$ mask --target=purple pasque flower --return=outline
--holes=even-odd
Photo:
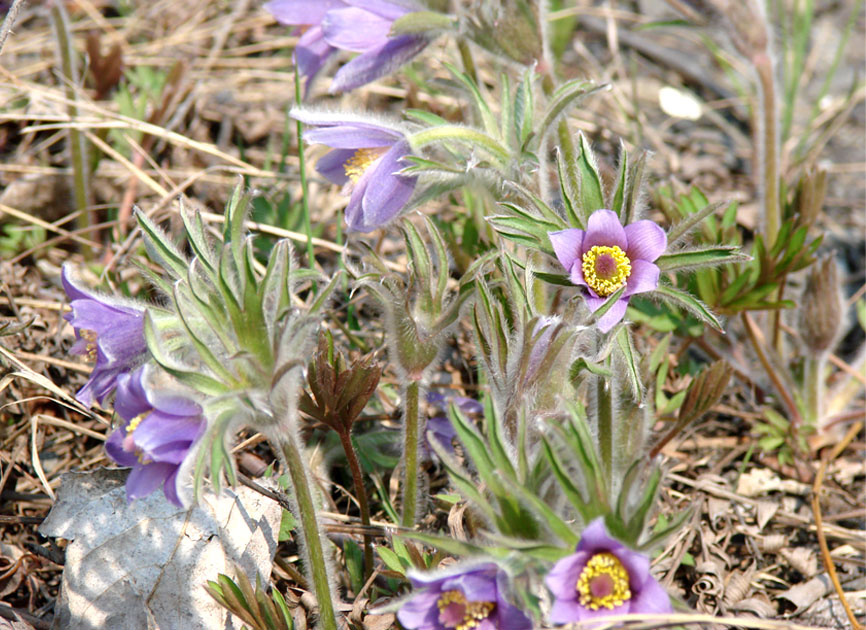
[[[549,617],[550,622],[562,624],[594,619],[607,616],[634,613],[667,613],[672,612],[669,596],[657,581],[651,576],[649,559],[644,555],[629,549],[608,534],[603,517],[599,517],[590,523],[584,530],[574,553],[558,561],[544,580],[555,598]]]
[[[72,353],[84,355],[96,363],[87,382],[77,393],[76,398],[85,405],[92,405],[95,399],[101,404],[115,388],[120,375],[128,372],[141,363],[147,351],[143,330],[144,309],[132,302],[102,295],[82,286],[74,276],[69,265],[63,265],[61,277],[63,286],[70,300],[71,312],[63,316],[73,327],[77,340],[71,349]]]
[[[602,209],[594,212],[588,219],[586,231],[574,228],[548,233],[554,251],[559,261],[570,274],[571,283],[586,287],[585,299],[590,310],[594,312],[601,307],[609,296],[626,284],[626,289],[619,300],[598,320],[598,327],[603,332],[607,332],[624,317],[630,295],[654,290],[658,285],[660,270],[654,262],[664,251],[667,245],[666,235],[660,226],[649,220],[641,220],[623,227],[614,211]]]
[[[369,232],[384,225],[397,216],[412,196],[418,178],[398,174],[403,167],[401,161],[411,152],[405,133],[399,128],[370,122],[349,115],[296,109],[291,112],[292,117],[314,127],[303,134],[308,142],[324,144],[334,149],[321,158],[316,165],[317,171],[333,183],[351,186],[351,194],[345,213],[349,230]]]
[[[265,10],[271,13],[276,20],[282,24],[308,27],[298,40],[294,52],[294,60],[297,65],[299,74],[307,79],[307,91],[313,80],[337,49],[325,40],[322,23],[327,13],[333,9],[345,8],[349,6],[342,0],[273,0],[264,5]]]
[[[390,37],[391,27],[396,19],[419,8],[405,4],[380,0],[273,0],[263,5],[280,23],[308,27],[297,43],[294,55],[300,74],[308,79],[307,87],[337,49],[361,53],[337,72],[331,85],[329,92],[348,91],[389,74],[413,58],[430,42],[424,35],[402,35]]]
[[[426,47],[430,39],[424,35],[408,34],[389,37],[394,21],[406,14],[418,9],[407,4],[382,0],[344,0],[349,7],[329,11],[322,22],[322,28],[325,40],[333,47],[361,53],[342,67],[336,74],[329,89],[331,93],[347,91],[376,80],[394,71],[412,59]]]
[[[147,496],[161,486],[167,499],[175,505],[183,506],[180,495],[181,470],[185,463],[191,463],[189,456],[198,438],[203,434],[206,425],[200,405],[186,396],[151,384],[151,367],[145,366],[131,373],[119,375],[114,409],[124,421],[123,425],[113,432],[106,443],[106,451],[117,464],[133,468],[126,483],[128,501]]]
[[[473,565],[457,566],[444,573],[416,573],[408,575],[415,591],[403,604],[396,615],[400,624],[409,630],[532,630],[532,622],[527,616],[507,600],[508,575],[493,562]]]

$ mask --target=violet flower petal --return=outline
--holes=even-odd
[[[414,10],[420,10],[405,5],[384,0],[345,0],[345,3],[362,9],[393,21],[406,14]]]
[[[342,0],[273,0],[264,4],[263,8],[270,13],[279,23],[290,25],[306,25],[319,24],[328,11],[347,6]]]
[[[384,44],[364,52],[346,64],[336,73],[329,89],[330,94],[348,91],[374,81],[395,71],[420,53],[428,44],[430,40],[426,37],[415,35],[403,35],[386,40]]]
[[[665,251],[667,244],[667,238],[663,229],[653,221],[641,220],[625,226],[624,229],[628,244],[626,254],[632,262],[638,259],[653,262]]]
[[[166,480],[176,468],[174,465],[166,463],[152,463],[133,468],[126,482],[127,498],[130,502],[136,499],[149,495],[165,483]]]
[[[649,574],[640,590],[634,598],[630,602],[630,612],[641,614],[664,613],[669,613],[673,611],[669,596],[663,587]]]
[[[441,591],[437,590],[419,591],[405,602],[397,613],[397,617],[401,625],[410,630],[431,630],[439,628],[438,620],[439,612],[437,604]]]
[[[550,622],[558,624],[565,624],[577,621],[581,618],[583,608],[576,599],[570,600],[558,598],[553,602],[548,618]]]
[[[625,231],[621,224],[616,213],[610,210],[596,210],[589,218],[587,222],[587,228],[580,253],[581,257],[594,246],[617,246],[625,252],[628,243]]]
[[[598,517],[589,523],[584,529],[581,534],[581,538],[577,547],[577,551],[585,551],[594,554],[603,551],[609,551],[623,547],[622,543],[612,538],[607,531],[603,517]]]
[[[636,294],[655,290],[659,285],[660,270],[658,266],[653,263],[638,259],[631,262],[631,273],[627,280],[627,287],[623,294],[624,297]]]
[[[331,11],[327,13],[321,24],[325,39],[330,46],[354,52],[362,52],[381,45],[387,40],[393,21],[357,7],[349,7]]]
[[[345,166],[348,161],[355,155],[356,151],[351,149],[334,149],[319,159],[316,164],[316,170],[327,179],[333,183],[340,185],[344,185],[350,181],[350,178],[346,175]]]
[[[389,147],[404,137],[400,133],[384,127],[371,127],[355,123],[347,123],[342,125],[332,126],[325,126],[304,131],[304,140],[313,143],[321,143],[337,149],[357,149]]]
[[[598,329],[603,333],[607,332],[623,319],[627,309],[628,301],[628,297],[620,297],[605,314],[601,316],[597,322]],[[591,312],[595,312],[606,302],[608,298],[603,298],[586,295],[585,300]]]
[[[554,595],[558,598],[577,598],[575,587],[579,576],[592,554],[584,551],[576,551],[576,552],[559,560],[545,577],[545,583]]]
[[[567,271],[571,271],[576,261],[580,262],[582,254],[582,245],[585,235],[585,231],[575,228],[568,229],[547,233],[557,258],[560,263]]]
[[[126,436],[126,432],[124,428],[118,428],[111,434],[105,444],[106,451],[113,461],[122,466],[128,467],[132,467],[139,463],[137,456],[133,453],[126,451],[123,447],[123,442]]]
[[[386,224],[399,214],[415,190],[416,178],[395,174],[404,167],[399,161],[409,153],[409,143],[401,142],[395,145],[362,175],[363,184],[359,179],[356,190],[362,190],[360,213],[353,211],[353,221],[348,224],[354,230],[361,232],[369,232]],[[346,219],[349,220],[349,208],[346,208]]]
[[[449,578],[442,582],[441,587],[442,591],[457,590],[462,592],[467,601],[485,601],[494,602],[497,600],[498,592],[497,586],[495,581],[490,574],[486,572],[480,573],[467,573]]]
[[[294,51],[294,58],[297,65],[299,74],[307,78],[308,82],[312,80],[336,51],[325,39],[321,26],[312,26],[300,37]]]

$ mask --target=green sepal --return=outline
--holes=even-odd
[[[586,229],[586,224],[587,216],[576,209],[573,199],[575,187],[577,184],[574,174],[575,172],[571,165],[566,164],[560,152],[558,147],[556,147],[556,162],[560,187],[560,192],[566,211],[566,217],[569,227],[576,227],[582,229]]]
[[[668,285],[660,283],[657,288],[653,291],[653,294],[666,301],[677,303],[685,308],[700,319],[714,327],[718,332],[723,332],[723,328],[720,322],[710,310],[699,300],[690,294],[686,292]]]
[[[547,438],[542,435],[542,453],[547,460],[554,475],[565,496],[580,515],[584,523],[589,523],[594,517],[598,515],[597,511],[593,509],[588,500],[583,493],[572,481],[561,462],[554,452]]]
[[[626,365],[626,375],[634,401],[637,402],[641,401],[643,397],[643,384],[638,363],[638,359],[631,334],[628,328],[622,326],[616,334],[616,341]]]
[[[612,308],[615,303],[618,302],[627,288],[627,284],[625,284],[608,297],[602,306],[592,313],[590,318],[590,322],[595,323]]]
[[[458,540],[452,537],[442,536],[414,531],[409,531],[401,534],[406,537],[423,543],[455,556],[464,558],[485,555],[501,558],[506,557],[509,553],[509,549],[480,546],[467,542]]]
[[[456,21],[454,17],[437,12],[427,11],[416,11],[401,16],[392,23],[389,37],[396,37],[402,35],[420,35],[442,31],[452,30],[456,26]]]
[[[513,110],[514,122],[514,131],[518,146],[522,151],[528,149],[528,143],[537,136],[533,136],[534,104],[533,89],[532,85],[534,74],[531,68],[524,72],[523,79],[518,85],[515,93]]]
[[[170,241],[167,235],[142,212],[136,208],[135,217],[143,233],[145,246],[151,259],[162,267],[171,275],[174,280],[185,277],[188,266],[188,262],[180,252]]]
[[[668,245],[669,247],[694,230],[708,217],[713,214],[724,205],[724,201],[711,204],[707,204],[700,210],[690,214],[680,221],[673,225],[668,234]]]
[[[143,330],[148,349],[156,362],[166,371],[182,383],[208,396],[220,396],[225,394],[230,390],[227,386],[207,375],[182,369],[175,366],[163,352],[151,313],[147,311],[144,319]]]
[[[208,344],[204,342],[190,324],[188,316],[183,313],[190,311],[192,306],[189,302],[184,303],[185,299],[182,295],[184,293],[180,285],[176,284],[173,291],[175,305],[177,306],[177,315],[195,349],[202,360],[212,372],[217,376],[230,388],[237,386],[237,380],[225,367],[221,361],[213,354]]]
[[[212,282],[215,282],[215,255],[214,250],[206,231],[202,220],[201,215],[198,211],[191,212],[182,207],[180,213],[188,237],[188,241],[193,252],[202,265],[205,271]]]
[[[434,113],[424,110],[409,108],[404,113],[407,118],[414,120],[429,126],[434,126],[450,124],[448,120]]]
[[[629,184],[629,166],[628,153],[622,140],[620,140],[620,160],[615,190],[610,203],[610,209],[617,214],[617,215],[624,224],[632,223],[633,218],[622,212],[626,189]]]
[[[581,152],[577,159],[578,177],[580,187],[579,192],[581,204],[580,208],[583,215],[587,218],[594,212],[605,207],[605,203],[603,189],[597,163],[594,155],[584,134],[580,132],[579,137]]]
[[[534,137],[532,146],[536,145],[549,131],[563,113],[578,100],[582,98],[607,87],[606,85],[597,85],[592,82],[579,79],[574,79],[559,86],[553,94],[546,110],[537,128],[537,133]]]
[[[474,80],[468,75],[449,63],[444,63],[445,67],[449,70],[456,80],[462,84],[466,88],[473,99],[476,109],[480,116],[484,128],[487,134],[493,138],[498,137],[499,129],[496,120],[490,108]]]
[[[739,247],[733,246],[719,246],[695,250],[681,251],[660,256],[655,262],[661,271],[675,271],[716,266],[729,263],[749,262],[751,258],[740,251]]]

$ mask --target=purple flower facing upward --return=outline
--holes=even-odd
[[[361,53],[337,71],[329,90],[331,93],[351,90],[389,74],[416,56],[430,41],[424,35],[402,35],[390,37],[391,27],[396,19],[418,8],[400,3],[381,0],[273,0],[264,6],[280,23],[309,27],[300,38],[295,49],[295,59],[300,74],[308,78],[308,85],[337,49]]]
[[[180,472],[197,439],[203,434],[206,425],[201,407],[194,401],[182,395],[149,385],[149,368],[143,367],[132,373],[119,376],[114,409],[126,422],[107,439],[106,451],[113,460],[123,466],[133,467],[126,484],[128,501],[148,495],[161,486],[167,499],[176,505],[183,506],[178,488],[182,477]]]
[[[73,327],[77,340],[71,349],[72,353],[85,355],[90,361],[95,361],[95,365],[87,382],[76,395],[77,399],[85,405],[92,405],[95,399],[101,404],[115,388],[120,375],[128,372],[141,363],[147,350],[143,332],[144,310],[132,303],[101,295],[83,287],[73,276],[68,265],[64,265],[62,271],[62,282],[70,302],[71,312],[63,316]]]
[[[544,580],[555,598],[549,617],[550,622],[562,624],[594,619],[606,616],[634,613],[663,613],[672,612],[669,596],[650,574],[648,557],[627,548],[608,534],[602,517],[587,525],[575,553],[558,561]]]
[[[304,139],[309,142],[324,144],[334,149],[321,158],[316,165],[317,171],[332,183],[351,186],[351,194],[345,213],[349,230],[368,232],[383,226],[397,216],[410,199],[418,179],[397,173],[405,166],[400,162],[411,153],[405,134],[400,129],[353,118],[348,115],[294,109],[291,116],[315,128],[304,132]]]
[[[405,602],[397,613],[397,617],[402,626],[410,630],[532,630],[531,620],[506,599],[508,579],[506,573],[492,562],[464,567],[457,567],[445,573],[427,574],[410,574],[410,580],[416,592]]]
[[[608,297],[625,285],[626,289],[619,300],[598,320],[598,327],[603,332],[607,332],[624,317],[630,295],[654,290],[658,285],[660,270],[654,262],[664,251],[667,245],[666,235],[660,226],[651,221],[641,220],[623,227],[615,212],[608,210],[598,210],[589,217],[586,231],[574,228],[548,233],[550,240],[558,260],[569,273],[571,282],[586,288],[585,299],[590,310],[594,312],[602,306]]]

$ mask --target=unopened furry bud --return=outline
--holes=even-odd
[[[805,346],[817,355],[828,351],[832,346],[840,330],[842,318],[842,301],[836,261],[830,256],[816,263],[812,268],[807,278],[801,301],[799,328]]]

